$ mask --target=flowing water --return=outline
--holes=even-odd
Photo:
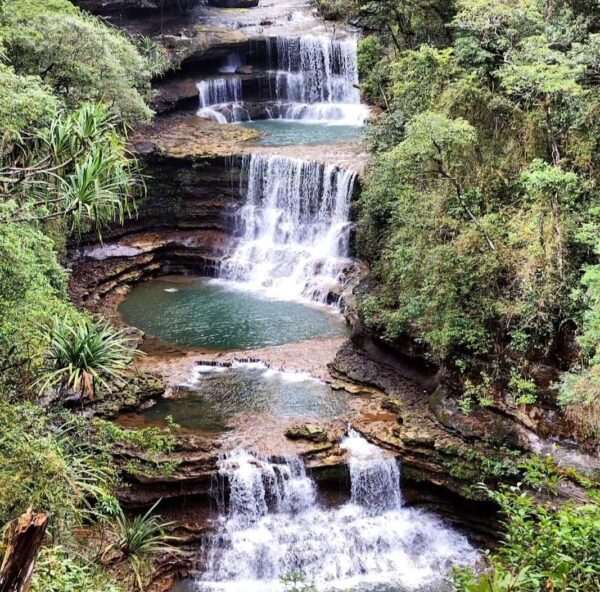
[[[220,474],[229,487],[229,503],[227,509],[223,503],[224,496],[219,496],[221,517],[218,532],[206,542],[206,569],[187,589],[202,592],[276,592],[282,589],[279,578],[292,573],[301,573],[306,583],[315,584],[319,590],[387,591],[440,591],[449,589],[446,576],[454,565],[475,565],[479,556],[463,536],[445,526],[434,516],[417,510],[403,507],[400,492],[400,475],[398,463],[352,431],[341,445],[348,451],[351,486],[351,500],[340,507],[328,508],[320,503],[314,481],[308,476],[300,459],[295,457],[274,461],[240,450],[229,453],[221,461]]]
[[[244,166],[247,183],[245,202],[237,214],[237,232],[239,239],[237,246],[221,266],[220,278],[234,282],[239,287],[255,292],[263,292],[271,297],[289,300],[299,299],[327,302],[332,292],[344,279],[344,273],[351,263],[348,257],[350,232],[349,209],[356,176],[354,172],[303,160],[275,155],[251,155],[245,159]]]
[[[282,419],[327,419],[344,416],[348,409],[348,394],[343,391],[333,391],[329,385],[306,374],[274,370],[261,363],[243,363],[235,362],[229,366],[197,365],[189,382],[184,387],[181,396],[175,399],[162,399],[154,406],[141,412],[124,414],[119,422],[126,427],[138,427],[142,425],[165,426],[169,415],[186,431],[216,436],[227,430],[233,420],[243,413],[256,413],[273,416]]]
[[[371,110],[362,103],[358,87],[357,48],[357,39],[334,40],[327,36],[308,35],[301,37],[276,37],[267,39],[268,60],[268,73],[274,77],[270,100],[265,102],[264,115],[267,119],[274,119],[333,124],[343,126],[361,126],[369,116]],[[222,123],[234,123],[251,120],[243,98],[241,78],[234,73],[243,64],[238,54],[232,54],[220,68],[220,72],[233,75],[226,77],[198,82],[199,96],[199,106],[198,115]]]
[[[242,100],[242,90],[241,79],[234,77],[222,78],[208,80],[198,83],[199,97],[200,106],[197,115],[206,118],[214,120],[219,123],[238,122],[249,120],[249,116]]]
[[[299,303],[268,299],[252,293],[233,290],[200,278],[190,278],[187,282],[158,279],[136,285],[118,309],[126,322],[167,342],[183,346],[222,350],[249,349],[316,338],[346,335],[348,330],[342,317],[321,306],[306,306]]]
[[[361,103],[360,93],[358,89],[357,46],[356,39],[334,40],[326,36],[306,36],[297,38],[280,37],[271,39],[269,44],[270,56],[269,61],[276,76],[276,96],[281,106],[276,114],[279,118],[296,120],[337,122],[347,124],[361,125],[369,115],[369,109]]]

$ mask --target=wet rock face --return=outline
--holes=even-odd
[[[103,245],[97,244],[95,236],[84,237],[80,243],[71,246],[71,271],[70,294],[75,302],[92,310],[114,314],[111,298],[120,294],[129,286],[146,278],[165,273],[191,273],[208,276],[214,276],[229,245],[233,228],[233,218],[240,196],[238,183],[232,183],[232,159],[217,157],[199,161],[163,156],[155,151],[156,147],[149,143],[149,153],[143,157],[144,172],[153,181],[147,184],[147,195],[134,215],[122,226],[114,226],[103,232]]]
[[[223,8],[250,8],[258,6],[260,0],[208,0],[208,3],[213,6]]]
[[[430,407],[437,420],[446,428],[458,434],[466,440],[481,439],[485,440],[496,446],[508,445],[514,448],[526,448],[529,443],[526,429],[513,420],[485,408],[474,408],[468,415],[461,412],[455,399],[451,398],[446,390],[442,387],[438,387],[429,400]]]

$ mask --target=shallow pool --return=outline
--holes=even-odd
[[[284,372],[271,369],[260,363],[234,363],[229,367],[197,366],[189,383],[181,388],[180,397],[173,399],[162,399],[155,406],[140,412],[121,415],[119,422],[126,427],[161,426],[166,425],[167,417],[171,416],[175,422],[187,431],[205,434],[220,434],[227,429],[231,420],[244,413],[254,413],[274,416],[279,418],[326,419],[343,416],[347,412],[349,395],[343,391],[334,391],[326,384],[305,374]]]
[[[264,134],[256,143],[267,145],[296,145],[301,144],[308,145],[340,143],[360,138],[363,130],[363,126],[349,125],[335,125],[318,122],[306,122],[290,120],[259,120],[251,122],[246,122],[240,125],[260,131]]]

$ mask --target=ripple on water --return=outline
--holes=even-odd
[[[190,381],[182,387],[182,396],[174,399],[162,399],[155,406],[137,413],[123,414],[119,422],[127,427],[139,427],[145,425],[165,425],[169,415],[186,431],[208,435],[218,435],[225,431],[234,419],[244,414],[261,414],[282,418],[327,419],[343,416],[348,410],[348,393],[341,391],[335,391],[322,381],[313,378],[306,374],[276,371],[260,363],[235,363],[230,367],[208,366],[200,365],[196,367]]]

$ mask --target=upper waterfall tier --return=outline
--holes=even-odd
[[[221,464],[220,473],[230,486],[229,510],[221,503],[221,529],[207,544],[207,569],[196,583],[197,589],[203,592],[223,591],[276,592],[282,589],[279,578],[298,572],[321,590],[374,590],[385,584],[387,590],[437,590],[453,565],[473,565],[477,560],[477,554],[464,537],[447,528],[430,514],[401,507],[399,468],[395,460],[352,432],[342,443],[348,450],[352,492],[351,501],[338,508],[328,510],[320,505],[314,481],[307,476],[301,460],[295,457],[276,462],[239,450],[226,455]]]
[[[276,92],[278,101],[290,103],[280,115],[284,118],[322,121],[327,120],[343,121],[347,123],[363,123],[368,115],[368,108],[361,103],[358,87],[357,50],[357,43],[354,38],[340,41],[324,36],[307,36],[298,38],[289,38],[281,37],[270,40],[269,51],[269,63],[276,73]]]
[[[303,160],[273,155],[254,154],[244,159],[242,177],[247,179],[246,198],[237,215],[239,243],[221,266],[220,278],[237,282],[246,289],[265,292],[271,296],[286,299],[304,298],[325,303],[332,289],[341,282],[344,269],[348,262],[350,223],[348,217],[356,173]]]
[[[362,104],[358,88],[357,39],[334,40],[327,36],[308,36],[294,38],[280,37],[266,39],[267,52],[266,65],[268,75],[273,77],[267,92],[269,99],[264,101],[263,117],[273,119],[283,119],[355,125],[362,125],[369,115],[368,107]],[[200,105],[198,115],[223,123],[251,120],[249,110],[244,107],[242,83],[239,77],[233,77],[202,81],[198,84]],[[233,55],[225,61],[221,71],[235,72],[233,65],[240,59]]]

